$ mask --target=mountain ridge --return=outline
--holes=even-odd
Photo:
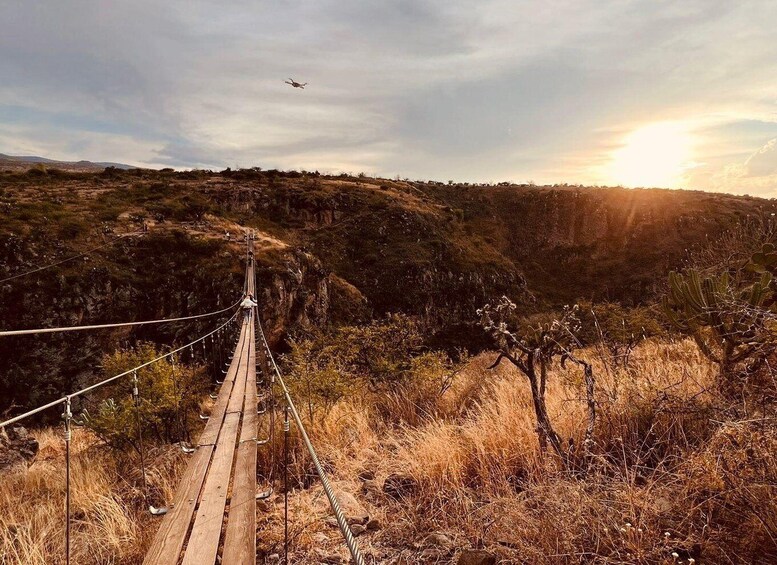
[[[113,167],[125,170],[135,169],[139,167],[122,163],[112,162],[96,162],[87,160],[69,161],[65,161],[32,155],[11,155],[0,153],[0,168],[21,168],[28,165],[42,164],[69,170],[98,171],[107,167]]]

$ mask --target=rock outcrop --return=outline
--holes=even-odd
[[[38,441],[30,435],[26,428],[19,426],[14,426],[0,430],[0,472],[28,465],[33,461],[38,452],[39,446]]]

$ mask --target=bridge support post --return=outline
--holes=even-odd
[[[64,410],[62,416],[64,423],[65,460],[65,487],[66,491],[65,504],[66,524],[65,541],[66,565],[70,565],[71,545],[70,541],[71,537],[71,530],[70,526],[71,518],[71,491],[70,468],[70,458],[72,430],[71,427],[73,415],[71,409],[71,401],[70,397],[66,397]]]
[[[289,409],[286,405],[284,412],[284,496],[284,561],[285,565],[288,565],[288,459],[289,457],[288,448],[290,428],[289,419]]]

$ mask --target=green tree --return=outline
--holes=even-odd
[[[199,410],[199,402],[208,387],[201,367],[183,365],[167,358],[138,370],[139,410],[143,437],[168,442],[190,440],[190,431],[195,417]],[[137,437],[136,410],[132,394],[132,376],[129,375],[107,394],[97,400],[94,408],[85,412],[85,424],[109,445],[119,449],[130,447],[138,449]],[[104,357],[103,366],[106,376],[119,374],[159,356],[160,352],[151,343],[140,343],[135,348],[117,351]]]
[[[296,397],[304,399],[310,420],[318,413],[326,414],[342,397],[360,392],[379,395],[403,393],[427,401],[444,393],[450,386],[458,366],[444,353],[426,351],[423,347],[423,337],[416,322],[408,316],[393,315],[363,326],[344,326],[327,332],[315,331],[300,339],[292,340],[290,352],[283,358],[287,368],[289,386]]]

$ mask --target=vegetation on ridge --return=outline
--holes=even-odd
[[[694,193],[565,187],[461,186],[258,170],[186,173],[107,170],[101,175],[0,175],[1,201],[11,206],[10,228],[0,227],[7,276],[31,266],[30,256],[51,260],[86,247],[97,235],[76,223],[86,213],[106,223],[99,228],[123,234],[148,223],[152,233],[117,249],[18,284],[0,284],[3,324],[20,314],[25,324],[42,323],[49,295],[64,300],[56,320],[101,319],[131,312],[134,299],[145,314],[191,312],[221,303],[240,282],[240,245],[224,237],[247,227],[258,230],[257,264],[263,314],[316,447],[350,515],[369,514],[379,526],[360,535],[365,553],[380,563],[455,563],[466,549],[482,548],[501,563],[770,563],[777,560],[777,479],[773,315],[774,236],[771,201]],[[78,563],[139,563],[155,524],[146,517],[132,435],[125,430],[131,407],[125,386],[89,400],[92,430],[76,429],[75,543]],[[41,452],[28,469],[5,472],[0,493],[0,551],[15,563],[57,563],[62,555],[60,523],[46,518],[61,510],[62,442],[47,429],[39,429]],[[292,434],[290,476],[292,563],[316,563],[346,558],[299,437]],[[168,501],[180,467],[180,450],[168,444],[185,434],[171,406],[184,401],[189,418],[197,412],[198,368],[182,368],[193,394],[170,396],[170,367],[162,366],[145,389],[164,388],[147,407],[161,422],[148,465],[152,492]],[[168,332],[114,334],[64,350],[54,339],[42,350],[76,359],[90,347],[77,379],[51,381],[62,388],[100,377],[92,362],[112,353],[102,370],[110,372],[146,348],[167,346],[200,328],[191,325]],[[283,534],[280,484],[258,516],[259,563],[278,551]],[[280,477],[281,443],[259,450],[260,468]],[[36,360],[22,356],[13,369],[21,376]],[[91,288],[89,305],[74,297]],[[51,361],[50,373],[62,376],[61,366]],[[136,346],[141,338],[159,345]]]

